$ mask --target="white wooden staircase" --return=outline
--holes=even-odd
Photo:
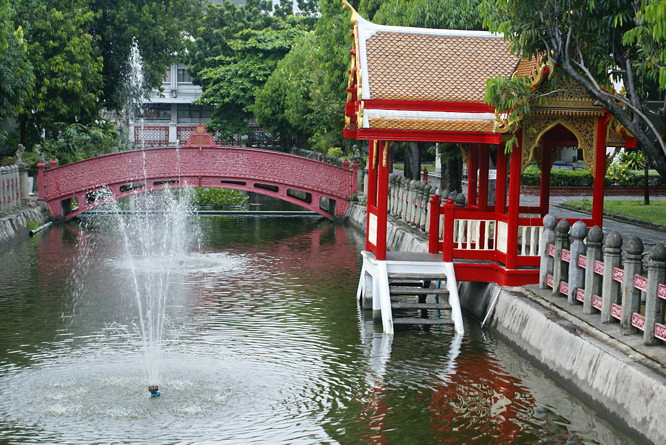
[[[395,325],[401,324],[416,325],[452,325],[457,334],[464,335],[464,329],[453,263],[441,262],[441,256],[423,253],[387,252],[387,260],[377,260],[372,252],[362,251],[363,264],[357,292],[357,299],[373,309],[374,314],[381,317],[384,333],[393,334]],[[439,288],[432,286],[439,282]]]

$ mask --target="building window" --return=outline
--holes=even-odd
[[[171,120],[171,104],[150,104],[145,107],[143,111],[143,117],[150,120]]]
[[[180,83],[191,83],[192,81],[190,73],[185,69],[181,68],[177,70],[177,81]]]
[[[178,122],[189,123],[197,123],[208,122],[212,116],[212,107],[206,106],[202,106],[185,104],[178,106]]]

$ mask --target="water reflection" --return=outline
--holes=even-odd
[[[95,229],[82,234],[77,227],[57,227],[2,254],[0,260],[5,265],[0,282],[0,442],[103,443],[113,442],[344,443],[627,443],[631,441],[505,345],[466,319],[467,335],[455,338],[449,328],[401,331],[389,338],[358,308],[354,297],[360,265],[356,236],[343,227],[312,218],[259,218],[230,216],[200,218],[204,241],[201,249],[184,256],[176,273],[182,304],[171,308],[165,344],[161,400],[149,400],[142,385],[141,357],[134,341],[135,318],[118,241],[106,230]],[[88,248],[84,286],[76,289],[69,273]]]

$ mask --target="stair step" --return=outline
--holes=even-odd
[[[441,272],[433,272],[429,273],[425,272],[420,273],[416,272],[392,272],[388,274],[389,281],[400,280],[419,280],[442,281],[446,281],[447,275]]]
[[[403,286],[397,287],[390,287],[390,294],[393,295],[445,295],[449,293],[448,288],[440,288],[438,289],[434,288],[412,287],[407,287]]]
[[[389,279],[389,287],[403,286],[406,287],[423,287],[424,283],[423,281],[415,280],[395,280]]]
[[[411,303],[395,302],[391,302],[391,309],[421,309],[426,310],[430,309],[435,310],[450,310],[451,306],[446,303]]]
[[[393,325],[453,325],[453,320],[442,319],[434,318],[436,319],[426,318],[403,318],[393,318]]]

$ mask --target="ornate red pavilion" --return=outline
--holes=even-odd
[[[381,310],[385,332],[393,332],[388,297],[388,277],[392,274],[433,275],[436,270],[446,278],[452,300],[457,300],[456,281],[481,281],[513,286],[538,282],[539,244],[544,217],[549,211],[550,171],[558,151],[565,147],[578,147],[594,178],[593,212],[591,218],[583,221],[589,226],[602,224],[605,170],[612,156],[607,156],[605,147],[635,146],[635,142],[610,128],[608,112],[594,104],[584,90],[575,83],[560,83],[555,91],[550,91],[550,82],[544,82],[554,71],[546,60],[535,61],[521,60],[509,52],[509,43],[500,35],[479,31],[427,29],[376,25],[364,19],[343,0],[352,13],[353,39],[347,92],[345,137],[369,141],[366,245],[358,296],[372,293],[374,309]],[[432,200],[429,254],[387,252],[386,244],[389,165],[388,141],[416,141],[459,144],[469,168],[467,207],[455,207],[450,200],[442,205],[435,195]],[[549,94],[520,125],[504,122],[484,100],[486,80],[498,76],[528,76],[533,88]],[[520,203],[520,174],[533,160],[542,170],[539,206],[525,206]],[[496,189],[494,200],[489,198],[489,168],[491,153],[496,153]],[[505,144],[514,133],[519,141],[510,155],[505,154]],[[444,226],[442,238],[436,228],[441,218]],[[463,331],[456,322],[456,331]],[[456,321],[455,308],[451,316]]]

